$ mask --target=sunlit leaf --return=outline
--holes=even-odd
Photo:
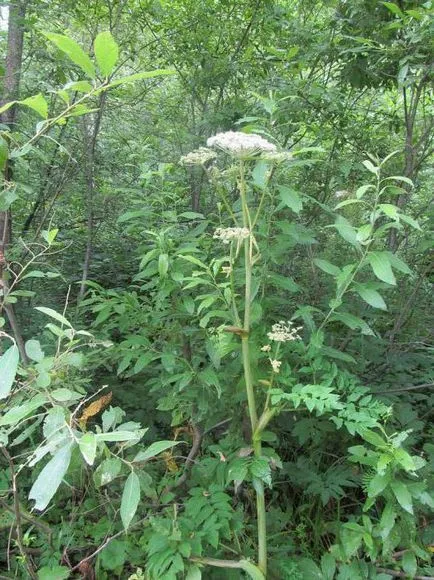
[[[95,78],[95,68],[90,58],[83,50],[75,40],[67,36],[50,32],[44,32],[45,37],[52,42],[57,48],[63,52],[91,78]]]
[[[14,344],[6,350],[0,358],[0,399],[6,398],[10,392],[14,381],[19,361],[19,354],[18,347]]]
[[[34,508],[39,511],[44,510],[47,506],[59,487],[68,469],[70,463],[72,446],[70,441],[68,444],[58,450],[53,457],[41,471],[33,485],[29,493],[29,500],[35,500]]]
[[[99,68],[103,76],[108,77],[112,72],[118,60],[119,52],[119,48],[111,33],[109,31],[105,31],[98,34],[95,39],[94,46],[95,57]]]

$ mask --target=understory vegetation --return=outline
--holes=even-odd
[[[433,306],[434,68],[434,3],[430,0],[15,0],[1,5],[0,202],[0,578],[128,580],[376,580],[434,578]]]

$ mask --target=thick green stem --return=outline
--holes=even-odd
[[[242,342],[242,356],[249,414],[251,424],[254,453],[255,457],[261,457],[262,453],[260,432],[258,438],[254,437],[257,431],[258,419],[250,360],[249,340],[252,293],[253,241],[251,229],[252,225],[246,197],[246,186],[244,168],[244,162],[240,160],[240,178],[239,187],[242,206],[243,222],[243,227],[250,230],[251,235],[244,240],[245,276],[245,299],[244,320]],[[258,567],[266,578],[267,566],[267,544],[265,499],[263,482],[257,478],[255,483],[257,514],[258,540]]]

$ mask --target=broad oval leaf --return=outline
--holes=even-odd
[[[139,478],[133,470],[128,477],[125,484],[122,496],[120,511],[121,519],[125,530],[127,530],[136,512],[140,498],[140,485]]]
[[[6,398],[9,394],[11,390],[15,377],[19,361],[19,352],[17,346],[14,344],[6,350],[0,358],[0,399]]]
[[[373,307],[378,309],[387,310],[387,306],[384,300],[380,294],[375,290],[364,286],[360,284],[356,284],[355,288],[357,292],[363,300]]]
[[[392,270],[391,266],[387,252],[369,252],[367,256],[369,262],[375,275],[377,276],[377,278],[387,283],[392,285],[396,285],[396,280]]]
[[[109,31],[105,31],[98,34],[94,42],[94,47],[95,57],[99,68],[103,76],[107,77],[112,73],[118,59],[119,53],[119,48],[111,33]]]
[[[44,357],[44,353],[38,340],[30,339],[25,344],[25,350],[28,357],[32,360],[36,362],[42,361]]]
[[[47,506],[59,487],[65,474],[69,466],[71,457],[72,443],[68,441],[68,444],[58,450],[53,457],[42,470],[33,485],[29,493],[29,499],[35,500],[34,508],[39,511],[44,510]]]

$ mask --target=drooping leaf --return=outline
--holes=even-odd
[[[85,407],[80,417],[79,421],[82,426],[85,426],[89,418],[93,417],[109,404],[112,398],[112,391],[100,397]]]
[[[118,60],[119,53],[119,49],[118,45],[109,31],[105,31],[98,34],[95,39],[94,46],[95,57],[99,68],[103,76],[108,77],[112,72]]]
[[[90,432],[87,432],[80,438],[78,444],[79,444],[79,448],[85,460],[88,465],[93,465],[96,456],[97,444],[97,440],[94,433]]]
[[[163,440],[165,441],[160,441],[153,443],[146,449],[144,451],[140,451],[135,457],[133,461],[136,462],[146,461],[147,460],[154,457],[164,451],[173,447],[180,443],[177,441],[171,441]]]
[[[7,142],[4,138],[0,136],[0,171],[3,171],[7,161],[9,153],[8,150],[8,146]]]
[[[375,275],[377,276],[377,278],[387,283],[392,285],[396,285],[396,280],[392,270],[388,254],[387,252],[369,252],[367,256],[369,262]]]
[[[59,487],[69,467],[71,457],[72,443],[69,441],[66,445],[58,450],[53,457],[42,470],[33,485],[29,493],[29,499],[35,500],[34,508],[40,511],[44,510],[47,506]]]
[[[42,394],[38,394],[30,400],[16,407],[13,407],[7,411],[4,415],[0,417],[0,426],[11,425],[17,424],[21,420],[29,415],[36,409],[47,402],[48,400],[47,396]]]
[[[57,312],[50,308],[44,307],[35,307],[35,309],[47,315],[56,320],[62,324],[69,327],[70,328],[72,328],[72,326],[68,320],[61,314]]]
[[[0,399],[6,398],[9,394],[12,388],[19,362],[19,354],[18,347],[14,344],[6,350],[0,358]]]
[[[75,40],[67,36],[50,32],[44,32],[44,34],[48,40],[52,42],[57,48],[63,52],[91,78],[95,78],[95,68],[90,58],[83,50]]]
[[[363,300],[373,307],[378,309],[387,310],[387,306],[384,300],[380,294],[375,290],[362,285],[363,284],[356,284],[355,288],[357,292]]]
[[[133,470],[128,477],[125,484],[121,501],[120,513],[122,522],[125,530],[127,530],[136,512],[140,498],[140,485],[139,478]]]
[[[405,510],[411,514],[413,514],[412,498],[407,486],[403,482],[399,480],[394,480],[390,485],[397,500],[401,507]]]

